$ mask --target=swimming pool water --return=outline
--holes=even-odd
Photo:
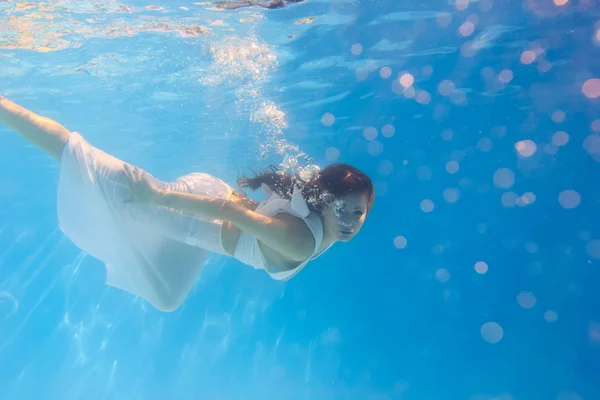
[[[212,256],[184,305],[173,313],[160,313],[143,301],[104,285],[103,264],[80,252],[56,227],[57,164],[2,126],[0,134],[0,399],[200,399],[515,400],[526,399],[587,400],[600,398],[600,242],[597,177],[600,171],[600,7],[596,0],[308,1],[273,11],[256,7],[220,12],[203,3],[176,1],[162,3],[70,0],[45,3],[0,1],[0,94],[85,136],[91,143],[168,181],[191,171],[209,172],[233,184],[239,175],[272,163],[286,167],[342,161],[356,166],[373,177],[378,197],[363,231],[350,244],[338,244],[285,285],[233,260]]]

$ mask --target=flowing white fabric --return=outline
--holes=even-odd
[[[92,146],[77,133],[73,132],[62,152],[58,191],[58,214],[60,228],[79,248],[105,263],[107,274],[106,283],[143,298],[161,311],[172,311],[181,304],[193,285],[210,251],[223,253],[220,236],[222,226],[220,221],[211,221],[165,208],[160,208],[144,204],[125,202],[133,197],[125,182],[124,162]],[[156,184],[174,190],[227,199],[233,190],[219,179],[206,174],[194,173],[180,178],[171,184],[156,180]]]

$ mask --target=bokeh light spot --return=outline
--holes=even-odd
[[[394,126],[390,124],[385,124],[381,129],[382,136],[389,138],[395,135],[395,130]]]
[[[487,273],[488,269],[488,264],[482,261],[477,261],[479,262],[476,262],[474,267],[475,271],[479,274],[483,274]]]
[[[591,239],[593,240],[588,241],[586,245],[586,251],[590,257],[596,259],[600,259],[600,240],[596,239]]]
[[[333,114],[329,113],[325,113],[321,118],[321,121],[323,125],[327,127],[332,126],[335,122],[335,117]]]
[[[549,310],[544,313],[544,319],[548,322],[556,322],[558,318],[558,314],[555,311]]]
[[[569,136],[566,132],[562,131],[558,131],[553,134],[552,139],[552,144],[556,146],[563,146],[567,144],[569,140]]]
[[[559,203],[563,208],[567,209],[571,209],[575,208],[580,204],[581,198],[580,194],[574,190],[565,190],[559,194],[558,199]]]
[[[441,136],[442,140],[447,141],[448,141],[452,140],[453,136],[453,131],[450,129],[445,129],[441,132]]]
[[[336,148],[335,147],[331,147],[326,150],[326,156],[325,154],[326,159],[328,162],[332,162],[337,161],[340,155],[340,151]]]
[[[520,59],[521,63],[526,65],[530,64],[534,62],[536,58],[536,53],[531,50],[527,50],[522,53],[521,52]]]
[[[450,174],[454,174],[458,172],[459,170],[459,163],[455,161],[450,161],[446,163],[445,167],[446,171]]]
[[[377,129],[373,127],[368,127],[364,129],[363,134],[364,138],[367,140],[371,141],[377,138],[378,134]]]
[[[524,141],[519,141],[515,143],[515,148],[520,155],[524,157],[529,157],[533,155],[536,151],[537,147],[535,143],[533,141],[529,140],[522,140]]]
[[[512,192],[507,192],[502,195],[501,200],[503,206],[507,208],[511,208],[516,206],[519,197],[516,193]]]
[[[443,192],[443,196],[446,202],[451,204],[455,203],[459,200],[460,194],[460,190],[456,188],[446,188]]]
[[[600,79],[596,78],[592,78],[594,79],[588,79],[582,86],[582,91],[585,96],[591,99],[594,99],[600,97]]]
[[[501,168],[494,172],[493,178],[493,182],[496,187],[503,188],[509,188],[513,186],[515,180],[515,176],[513,171],[507,168]]]
[[[498,76],[499,81],[500,81],[506,84],[513,80],[513,73],[511,70],[505,69],[500,72]]]
[[[432,200],[428,199],[421,200],[420,207],[422,211],[427,213],[432,212],[434,208],[434,204]]]
[[[380,175],[388,176],[389,175],[393,172],[394,168],[393,163],[389,160],[381,160],[377,166],[377,170]]]
[[[443,268],[441,268],[437,270],[435,275],[437,280],[443,283],[448,282],[450,279],[450,272],[447,270]]]
[[[407,73],[405,73],[401,75],[399,79],[400,84],[405,88],[408,88],[412,86],[414,82],[414,78],[411,74]]]
[[[363,50],[363,46],[359,43],[358,43],[351,45],[351,51],[353,55],[359,55],[361,54]]]
[[[527,309],[531,308],[535,305],[537,300],[535,296],[530,292],[526,291],[523,291],[518,294],[517,299],[518,304],[522,307]]]
[[[460,11],[467,9],[469,4],[469,0],[455,0],[455,6],[457,10],[462,10]]]
[[[384,147],[382,143],[378,141],[374,140],[370,141],[367,147],[367,151],[370,155],[375,156],[376,156],[380,155],[383,151]]]
[[[499,342],[503,337],[503,329],[498,323],[494,322],[485,322],[481,327],[480,331],[483,339],[489,343],[494,344]]]
[[[395,237],[393,242],[395,247],[399,249],[404,249],[407,245],[407,239],[403,236],[398,236],[396,237]]]
[[[380,69],[380,74],[381,78],[386,79],[390,77],[392,73],[392,72],[391,68],[387,67],[384,67]]]
[[[483,152],[488,152],[492,150],[493,144],[490,138],[485,137],[478,139],[477,145],[477,149]]]
[[[552,118],[553,122],[558,123],[560,123],[564,121],[566,117],[566,113],[560,110],[558,110],[552,113]]]
[[[450,80],[445,79],[447,80],[442,80],[438,85],[438,92],[443,96],[448,96],[454,91],[455,87],[454,83]]]
[[[460,25],[460,26],[458,30],[460,35],[464,37],[470,36],[474,31],[475,30],[475,26],[472,22],[468,21],[467,21]]]

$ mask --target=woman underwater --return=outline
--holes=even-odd
[[[35,114],[0,95],[0,121],[60,162],[57,207],[60,228],[80,249],[105,263],[107,274],[106,283],[143,298],[161,311],[173,311],[179,307],[194,284],[209,252],[231,256],[256,269],[265,269],[273,279],[287,280],[337,242],[348,242],[359,232],[374,202],[374,190],[370,178],[358,170],[346,164],[330,165],[304,181],[299,176],[272,170],[238,180],[238,188],[263,189],[268,198],[259,203],[234,190],[222,180],[204,173],[191,173],[171,182],[162,182],[143,170],[122,161],[92,146],[80,134],[68,130],[56,121]]]

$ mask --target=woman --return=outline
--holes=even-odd
[[[203,173],[194,173],[180,177],[174,182],[162,182],[141,169],[130,165],[92,146],[76,132],[71,132],[55,121],[38,115],[0,96],[0,121],[60,162],[57,206],[60,228],[79,248],[106,264],[107,284],[144,298],[160,311],[173,311],[182,303],[195,281],[210,252],[231,256],[257,269],[264,269],[276,280],[288,280],[335,243],[349,241],[359,232],[374,202],[374,192],[371,180],[357,169],[344,164],[332,165],[303,180],[298,176],[278,172],[273,169],[250,178],[244,177],[237,181],[240,188],[261,189],[269,196],[260,203],[255,202],[217,178]]]

